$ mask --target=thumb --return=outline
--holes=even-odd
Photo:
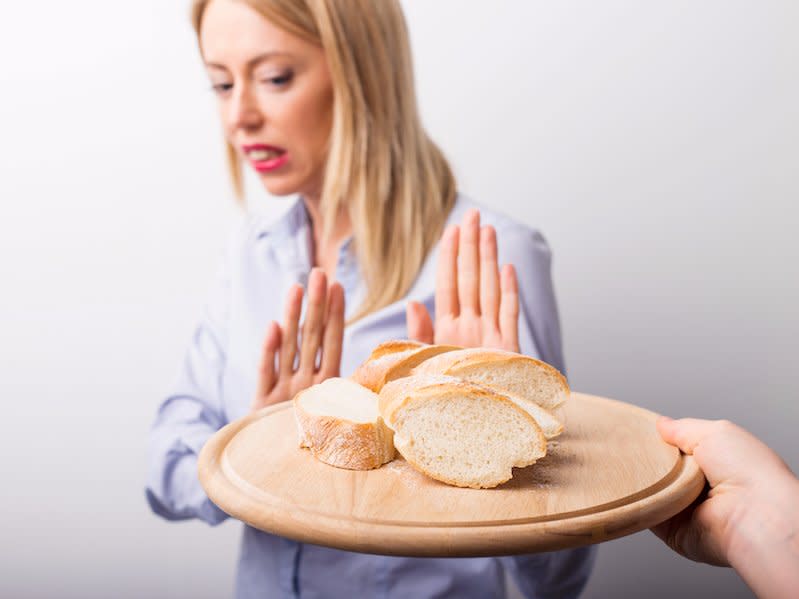
[[[713,421],[690,418],[671,420],[667,418],[661,418],[657,423],[657,427],[664,441],[679,448],[684,453],[693,456],[711,486],[714,487],[743,469],[743,464],[748,463],[748,457],[743,455],[737,460],[732,457],[737,455],[737,444],[728,442],[723,433],[719,436],[719,421]]]
[[[667,417],[661,417],[657,423],[658,430],[662,438],[668,443],[677,447],[687,454],[692,454],[697,446],[712,433],[714,422],[706,420],[687,418],[677,420],[673,420]]]
[[[407,304],[406,311],[406,319],[409,339],[431,344],[434,342],[434,327],[429,313],[424,305],[415,301],[411,301]]]

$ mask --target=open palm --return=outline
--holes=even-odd
[[[437,267],[435,299],[435,326],[425,306],[417,302],[410,302],[406,312],[409,338],[427,343],[448,344],[466,347],[487,347],[518,352],[518,318],[519,310],[518,287],[514,266],[507,264],[500,270],[498,265],[496,232],[492,226],[480,227],[480,216],[478,210],[470,209],[464,216],[460,226],[454,225],[447,228],[442,236]]]

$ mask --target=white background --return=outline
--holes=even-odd
[[[743,424],[776,448],[795,470],[799,467],[797,347],[799,184],[799,4],[792,1],[563,2],[447,0],[405,2],[416,57],[418,92],[425,123],[451,159],[465,193],[544,231],[555,253],[554,272],[572,388],[629,401],[672,416],[725,417]],[[0,590],[3,597],[224,597],[230,594],[239,530],[233,521],[213,529],[199,523],[166,523],[148,512],[144,492],[146,431],[177,369],[236,210],[228,187],[214,102],[200,65],[184,2],[45,1],[8,3],[0,19],[0,332],[0,392],[3,401]],[[648,531],[603,545],[585,597],[750,596],[732,571],[693,564],[674,555]],[[268,197],[249,180],[253,208],[278,213],[288,201]]]

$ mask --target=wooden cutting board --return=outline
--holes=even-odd
[[[351,471],[332,467],[316,460],[307,449],[300,449],[292,405],[286,402],[269,407],[230,424],[216,433],[203,448],[199,460],[199,478],[209,497],[224,511],[258,529],[304,542],[369,553],[416,556],[480,556],[540,552],[597,543],[646,529],[668,518],[690,505],[702,490],[706,480],[692,458],[661,441],[655,427],[656,414],[629,404],[574,392],[563,409],[564,433],[549,444],[548,455],[533,466],[514,470],[514,478],[497,488],[480,490],[459,488],[440,483],[414,470],[401,458],[373,471]]]

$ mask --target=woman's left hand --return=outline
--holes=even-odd
[[[511,264],[505,265],[500,272],[498,265],[496,233],[492,226],[480,227],[480,216],[477,210],[471,209],[465,214],[460,227],[456,225],[447,228],[441,238],[436,280],[435,305],[436,322],[435,326],[425,306],[418,302],[409,302],[406,311],[409,338],[426,343],[447,344],[469,347],[486,347],[519,352],[518,335],[518,320],[519,310],[518,287],[515,270]]]
[[[320,269],[315,267],[309,276],[307,295],[308,304],[304,324],[299,324],[304,292],[302,286],[296,285],[291,288],[287,297],[285,320],[282,328],[277,322],[270,323],[265,337],[255,397],[251,405],[253,411],[268,405],[292,399],[297,393],[328,378],[339,376],[344,326],[345,301],[343,288],[336,281],[328,285],[326,274]]]

